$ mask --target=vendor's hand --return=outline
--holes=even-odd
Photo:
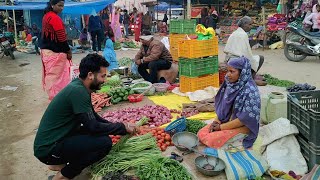
[[[220,121],[213,121],[209,129],[209,132],[220,131],[221,130],[220,125],[221,124]]]
[[[72,54],[71,50],[69,51],[68,51],[67,55],[67,59],[70,60],[72,60]]]
[[[137,60],[135,60],[135,64],[139,66],[140,64],[141,66],[141,60],[139,59]]]
[[[131,123],[124,123],[125,127],[127,132],[131,134],[135,134],[140,132],[140,128],[135,125],[137,124]]]

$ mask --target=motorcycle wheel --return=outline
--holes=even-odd
[[[284,54],[286,58],[290,61],[297,62],[299,62],[303,60],[308,56],[304,54],[299,55],[295,54],[295,48],[291,45],[286,44],[284,50]]]
[[[15,58],[15,57],[12,50],[8,50],[10,56],[13,61]]]

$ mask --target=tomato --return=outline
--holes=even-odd
[[[165,146],[167,145],[162,145],[161,148],[162,151],[165,151],[167,147]]]
[[[160,149],[161,146],[161,143],[157,143],[157,145]]]
[[[165,140],[162,139],[158,140],[158,143],[164,143],[164,141]]]
[[[158,140],[162,139],[162,137],[163,136],[159,135],[157,137]]]
[[[170,135],[166,135],[165,138],[166,141],[170,141],[171,139]]]
[[[170,146],[171,143],[167,141],[167,142],[164,143],[168,146]]]
[[[174,144],[171,140],[170,145],[173,146],[174,146]]]
[[[152,132],[153,134],[157,133],[157,131],[153,129]]]

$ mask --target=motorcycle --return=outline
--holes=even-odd
[[[14,39],[12,35],[7,33],[1,33],[0,31],[0,58],[3,58],[4,55],[9,56],[10,56],[14,61],[15,57],[13,53],[15,49],[15,43]]]
[[[285,57],[290,61],[299,62],[303,60],[308,56],[320,56],[320,32],[308,32],[302,29],[289,24],[287,27],[287,30],[284,42],[285,45],[284,50]]]

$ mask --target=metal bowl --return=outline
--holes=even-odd
[[[127,76],[129,72],[129,67],[123,66],[121,66],[121,67],[113,69],[111,70],[114,71],[120,75],[122,75]]]
[[[188,132],[180,132],[175,134],[174,134],[172,138],[173,143],[177,149],[178,149],[182,151],[189,151],[198,146],[199,142],[199,140],[196,134]]]
[[[225,163],[220,159],[216,157],[210,156],[200,156],[195,159],[195,164],[198,171],[204,175],[209,176],[216,176],[220,174],[224,171],[225,167]],[[206,169],[203,167],[207,165],[211,165],[213,169],[211,170]]]

